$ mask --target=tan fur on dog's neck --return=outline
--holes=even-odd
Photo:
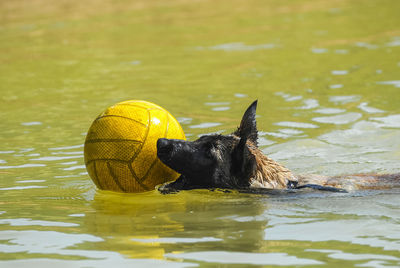
[[[255,145],[250,142],[246,142],[251,153],[255,156],[256,162],[257,167],[256,172],[252,178],[250,178],[250,188],[261,188],[278,189],[282,189],[287,188],[288,181],[297,181],[297,179],[291,171],[273,160],[264,155]]]

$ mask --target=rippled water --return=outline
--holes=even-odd
[[[273,192],[268,195],[229,193],[201,190],[162,195],[155,191],[141,194],[123,194],[98,191],[88,177],[83,161],[83,141],[91,122],[106,107],[123,100],[142,99],[154,102],[166,108],[180,121],[188,138],[193,139],[208,133],[230,133],[236,128],[245,109],[255,98],[259,100],[258,115],[259,143],[265,153],[297,173],[314,173],[331,175],[368,172],[389,173],[400,172],[400,31],[399,2],[394,0],[342,1],[235,1],[100,1],[1,1],[0,6],[0,106],[0,267],[139,267],[256,266],[398,267],[400,263],[400,189],[355,192],[347,194],[304,191],[290,194]]]

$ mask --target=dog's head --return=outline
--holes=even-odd
[[[244,114],[238,130],[230,135],[221,135],[215,134],[209,135],[205,135],[194,141],[189,141],[169,139],[162,138],[157,141],[157,155],[162,162],[182,175],[174,182],[166,184],[159,188],[163,192],[175,191],[183,189],[212,188],[243,188],[249,186],[249,178],[254,175],[256,168],[256,161],[248,146],[257,146],[257,130],[255,117],[256,113],[257,101],[255,101],[249,107]]]

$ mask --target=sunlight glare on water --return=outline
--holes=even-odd
[[[60,1],[37,0],[33,1],[1,1],[0,6],[0,106],[0,267],[231,267],[319,266],[334,267],[398,267],[400,263],[400,189],[359,191],[346,194],[304,191],[289,194],[273,192],[267,195],[201,190],[162,195],[156,191],[137,194],[123,194],[97,190],[87,173],[83,159],[83,143],[90,124],[104,109],[123,100],[142,99],[156,103],[171,112],[181,124],[189,141],[209,133],[229,134],[236,129],[244,111],[251,102],[258,98],[257,120],[259,131],[259,145],[264,152],[296,173],[313,173],[327,175],[376,172],[381,173],[399,173],[400,147],[400,2],[395,0],[339,1],[306,0],[290,1],[233,0],[111,1]]]

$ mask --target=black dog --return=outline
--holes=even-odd
[[[357,189],[368,189],[385,188],[400,186],[400,173],[391,175],[363,174],[333,177],[313,175],[295,175],[289,170],[273,160],[265,156],[257,146],[258,133],[255,118],[256,114],[257,100],[249,106],[244,115],[238,129],[230,135],[221,135],[215,134],[203,136],[193,142],[181,140],[165,139],[159,139],[157,143],[157,155],[163,163],[182,175],[175,181],[162,185],[158,190],[163,193],[175,192],[180,190],[197,189],[235,189],[245,191],[260,189],[290,189],[311,188],[322,190],[341,192]]]

